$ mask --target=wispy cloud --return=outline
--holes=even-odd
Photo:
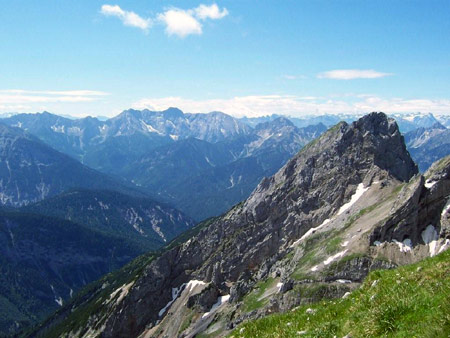
[[[229,14],[227,9],[225,8],[224,7],[221,11],[217,5],[218,4],[213,4],[209,6],[201,4],[193,11],[195,11],[195,15],[198,19],[202,20],[209,19],[218,20],[216,19],[221,19]]]
[[[102,91],[82,90],[59,91],[54,91],[50,90],[46,91],[26,90],[18,89],[3,89],[5,90],[0,90],[0,94],[19,94],[17,95],[29,94],[36,95],[34,94],[55,95],[80,96],[106,96],[111,94]]]
[[[152,25],[152,20],[143,18],[134,12],[130,11],[123,10],[120,6],[116,5],[110,5],[106,4],[101,6],[101,13],[106,16],[112,16],[116,17],[120,19],[124,25],[138,28],[144,31],[144,32],[148,32],[149,29]]]
[[[19,106],[24,104],[37,103],[56,103],[67,102],[71,103],[96,101],[105,96],[110,94],[102,91],[82,90],[56,91],[52,90],[44,91],[39,91],[16,89],[5,89],[0,91],[0,106]]]
[[[139,28],[146,32],[150,29],[153,23],[162,23],[165,27],[166,34],[170,36],[174,35],[183,38],[189,35],[201,35],[203,32],[201,21],[210,20],[218,20],[223,18],[229,14],[228,10],[225,8],[220,9],[216,3],[209,5],[200,4],[198,7],[190,9],[170,8],[161,13],[157,14],[154,19],[148,18],[144,18],[133,12],[124,10],[119,5],[110,5],[106,4],[102,6],[100,12],[106,16],[113,16],[119,18],[125,25]]]
[[[380,78],[388,76],[393,75],[392,73],[388,73],[380,72],[373,70],[348,69],[341,69],[339,70],[333,70],[320,73],[316,76],[319,78],[322,78],[342,80],[363,79],[369,79]]]
[[[286,74],[282,76],[283,79],[288,80],[294,80],[303,79],[307,79],[307,76],[303,75],[296,75]]]
[[[428,112],[444,114],[450,112],[450,100],[446,99],[437,100],[392,98],[388,99],[370,95],[357,95],[350,97],[346,95],[330,97],[318,97],[286,95],[262,95],[260,96],[244,96],[225,99],[192,100],[179,97],[151,98],[144,98],[134,103],[132,108],[141,109],[162,110],[172,106],[178,107],[186,112],[199,113],[205,113],[217,110],[236,116],[260,116],[274,114],[279,114],[295,116],[322,114],[355,113],[367,113],[373,111],[382,111],[387,113]]]

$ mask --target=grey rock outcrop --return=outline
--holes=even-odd
[[[147,267],[143,275],[131,290],[128,297],[120,304],[111,318],[106,321],[105,336],[123,335],[132,336],[138,334],[146,324],[158,320],[158,311],[171,299],[170,290],[191,279],[197,279],[214,282],[223,294],[230,294],[230,283],[240,283],[239,278],[247,271],[254,273],[269,259],[284,250],[288,244],[327,218],[349,199],[361,182],[389,176],[402,181],[407,181],[417,173],[417,168],[409,156],[394,120],[387,118],[383,113],[372,113],[352,124],[340,123],[304,149],[284,166],[275,176],[263,180],[244,204],[235,208],[183,245],[168,252]],[[136,303],[137,298],[144,300]]]

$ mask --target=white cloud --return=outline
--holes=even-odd
[[[0,106],[19,107],[24,104],[39,103],[59,103],[64,102],[68,103],[87,102],[97,101],[101,97],[109,95],[109,93],[99,91],[83,90],[57,91],[38,91],[15,89],[6,89],[4,90],[0,90]]]
[[[187,11],[175,8],[158,15],[158,19],[166,25],[166,32],[169,36],[172,35],[176,35],[182,38],[192,34],[202,34],[202,26],[199,21],[194,18],[191,11]]]
[[[111,94],[104,92],[100,91],[84,90],[59,91],[35,91],[31,90],[13,89],[7,89],[5,90],[0,90],[0,94],[20,94],[18,95],[27,94],[33,94],[56,95],[79,96],[106,96]]]
[[[158,15],[158,20],[166,25],[166,32],[169,36],[174,35],[183,38],[189,35],[195,34],[198,35],[203,34],[202,25],[199,20],[203,21],[207,19],[216,20],[220,19],[228,15],[228,10],[224,7],[221,11],[215,3],[209,6],[201,4],[197,8],[185,10],[177,8],[172,8],[165,11],[165,12]]]
[[[145,19],[141,17],[137,14],[131,11],[126,11],[122,9],[117,5],[110,5],[106,4],[101,6],[101,13],[106,16],[114,16],[120,19],[124,25],[139,28],[147,33],[152,24],[152,19]]]
[[[194,10],[195,12],[196,17],[201,20],[209,19],[218,20],[216,19],[221,19],[229,14],[227,9],[223,7],[222,12],[217,5],[218,4],[213,4],[209,6],[201,4]]]
[[[237,117],[246,116],[252,117],[276,114],[295,116],[324,114],[365,113],[376,111],[382,111],[388,113],[427,112],[446,114],[450,113],[450,99],[435,100],[425,99],[405,99],[399,98],[385,99],[375,96],[364,96],[356,95],[350,98],[346,95],[323,98],[307,96],[303,97],[291,95],[261,95],[259,96],[246,96],[223,99],[194,100],[177,97],[153,98],[144,98],[134,103],[132,107],[138,109],[164,110],[170,107],[178,107],[186,112],[199,113],[205,113],[216,110],[221,111]]]
[[[341,80],[362,79],[370,79],[379,78],[387,76],[392,75],[391,73],[385,73],[372,70],[347,69],[342,69],[340,70],[333,70],[325,72],[320,73],[316,76],[319,78],[324,78]]]
[[[228,15],[228,10],[225,8],[220,9],[217,4],[208,5],[200,4],[197,8],[187,10],[176,8],[172,8],[168,9],[162,13],[158,14],[154,20],[149,18],[145,19],[133,12],[123,10],[119,5],[110,5],[106,4],[101,7],[100,12],[106,16],[114,16],[120,19],[124,25],[140,28],[147,33],[154,21],[162,23],[166,26],[165,31],[169,36],[174,35],[183,38],[189,35],[199,35],[203,34],[202,25],[200,22],[208,19],[213,20],[221,19]]]

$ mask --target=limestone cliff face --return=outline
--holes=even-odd
[[[299,290],[307,285],[323,285],[327,291],[322,296],[338,296],[357,286],[370,270],[377,268],[389,268],[419,259],[445,249],[448,244],[448,226],[449,164],[445,162],[431,172],[428,187],[408,153],[395,121],[386,117],[383,113],[372,113],[351,124],[340,123],[311,143],[295,156],[273,177],[264,179],[246,201],[236,206],[186,242],[166,252],[147,266],[119,302],[107,306],[106,315],[94,315],[79,332],[95,331],[105,337],[130,336],[193,336],[200,332],[220,334],[247,318],[254,318],[275,311],[283,311],[303,302],[320,299],[317,295],[302,296]],[[203,288],[188,287],[193,280],[203,283]]]

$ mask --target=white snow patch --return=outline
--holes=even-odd
[[[154,128],[154,127],[149,124],[148,124],[142,120],[140,121],[142,125],[142,126],[146,128],[148,132],[152,133],[156,133],[160,135],[163,135],[163,133],[162,133]]]
[[[204,282],[199,280],[192,280],[187,283],[183,283],[183,284],[176,288],[172,288],[172,300],[167,303],[158,313],[159,317],[161,317],[166,311],[175,301],[184,289],[186,287],[187,291],[189,292],[198,285],[204,285],[208,284]]]
[[[225,189],[230,189],[234,187],[235,185],[234,178],[232,174],[230,177],[230,181],[229,179],[231,185]]]
[[[346,241],[341,244],[342,247],[346,247],[348,245],[349,241]]]
[[[311,271],[313,271],[314,272],[318,270],[318,266],[317,265],[313,267],[312,266]]]
[[[56,303],[60,306],[64,305],[63,304],[63,301],[61,297],[56,298],[58,299],[55,298]]]
[[[345,253],[349,250],[344,250],[328,258],[323,262],[325,264],[323,265],[328,265],[333,261],[345,255]]]
[[[209,314],[213,312],[220,307],[220,306],[228,301],[230,297],[230,295],[225,295],[218,298],[217,301],[212,307],[209,312],[204,313],[202,316],[202,318],[206,318]]]
[[[427,180],[424,185],[425,185],[425,187],[429,189],[437,183],[437,181],[431,181]]]
[[[206,155],[205,158],[205,159],[207,163],[213,167],[215,167],[215,166]]]
[[[427,227],[422,233],[421,236],[425,244],[429,245],[429,248],[430,256],[434,256],[436,253],[436,249],[437,241],[439,237],[437,232],[434,226],[430,224]]]
[[[366,191],[370,188],[369,187],[365,188],[364,187],[363,183],[360,183],[357,188],[355,192],[352,196],[349,202],[345,203],[346,204],[342,205],[338,212],[338,215],[342,214],[344,212],[348,209],[354,204],[358,201],[358,200],[364,193]]]
[[[309,229],[301,238],[296,241],[290,246],[291,248],[295,246],[301,242],[301,241],[309,236],[324,226],[331,221],[329,220],[331,219],[325,219],[319,226]]]
[[[341,279],[337,279],[336,282],[338,283],[345,284],[352,283],[352,282],[351,280]]]
[[[380,246],[382,243],[379,241],[374,241],[373,245],[374,244],[376,246]]]
[[[187,283],[186,288],[189,292],[190,291],[198,285],[204,285],[208,284],[204,282],[199,280],[192,280]]]
[[[54,299],[56,303],[60,306],[64,305],[63,304],[63,301],[61,297],[60,296],[58,297],[53,286],[53,285],[50,284],[51,289],[53,294],[54,294],[55,299]]]
[[[62,125],[63,126],[54,125],[50,127],[54,132],[60,133],[64,133],[65,131],[64,132],[65,127]]]
[[[181,290],[186,284],[182,284],[180,287],[176,288],[172,288],[172,300],[167,303],[158,313],[159,317],[161,317],[177,298]]]
[[[277,286],[278,290],[278,293],[280,291],[283,285],[283,283],[282,282],[278,282],[276,286]]]
[[[402,242],[396,241],[398,240],[393,239],[392,242],[396,244],[399,248],[400,252],[406,252],[411,251],[412,245],[412,243],[410,239],[406,239]]]
[[[449,248],[450,246],[450,239],[446,239],[445,241],[440,248],[438,252],[439,253],[440,253]]]

